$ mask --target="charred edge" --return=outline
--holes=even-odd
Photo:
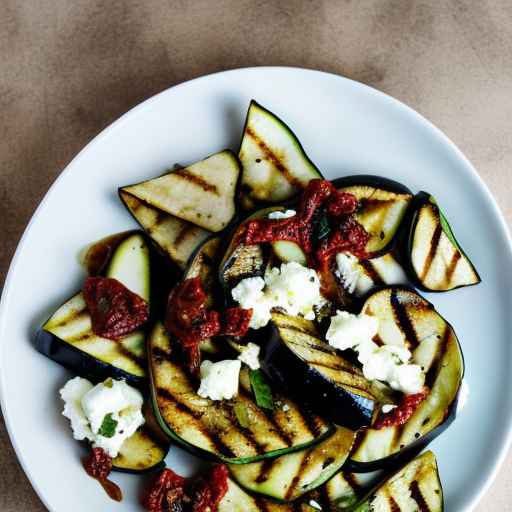
[[[273,467],[274,461],[275,463],[274,459],[266,459],[262,461],[260,465],[260,469],[258,475],[255,480],[256,483],[261,484],[267,481],[270,475],[270,473]]]
[[[459,250],[457,248],[454,253],[446,270],[446,281],[448,284],[450,283],[454,273],[457,265],[462,256]]]
[[[281,426],[276,422],[273,416],[273,413],[264,409],[258,408],[263,414],[270,425],[270,429],[276,434],[287,447],[293,446],[293,441],[289,434],[282,430]],[[239,394],[254,404],[254,400],[250,394],[250,390],[244,388],[239,390]],[[264,453],[265,450],[261,449],[261,451],[258,451],[259,454]],[[246,430],[244,428],[244,433]]]
[[[397,297],[397,292],[394,288],[390,295],[390,301],[397,325],[406,337],[406,341],[409,341],[411,350],[414,350],[419,344],[419,340],[417,334],[404,306]]]
[[[411,497],[417,504],[420,512],[429,512],[430,509],[427,503],[420,490],[418,482],[414,480],[409,487],[411,493]]]
[[[308,466],[310,459],[310,455],[312,450],[307,450],[303,452],[302,459],[299,469],[293,479],[290,485],[285,494],[284,499],[288,501],[291,497],[297,486],[301,480],[302,477]]]
[[[442,232],[442,227],[439,221],[435,229],[431,239],[429,251],[425,260],[423,268],[419,277],[420,281],[424,281],[429,271],[431,266],[439,244],[440,239]]]
[[[440,343],[434,359],[425,377],[425,384],[430,390],[433,386],[440,368],[439,367],[439,361],[441,361],[446,351],[451,332],[451,328],[445,325],[445,330],[442,336],[442,339]]]
[[[223,456],[231,458],[235,456],[231,449],[226,445],[222,441],[219,437],[206,428],[206,426],[201,422],[202,414],[194,411],[185,404],[177,400],[175,396],[170,393],[167,389],[159,387],[156,390],[157,397],[162,398],[167,401],[174,403],[177,409],[196,420],[196,428],[199,430],[211,441],[214,446],[216,451]],[[164,418],[165,422],[168,423],[166,419]]]
[[[178,176],[185,180],[198,186],[207,192],[211,192],[217,195],[220,195],[216,186],[211,184],[207,181],[199,176],[193,174],[186,169],[178,169],[171,174],[174,176]]]
[[[246,132],[257,144],[266,155],[267,159],[273,163],[276,168],[283,176],[290,185],[295,188],[302,189],[303,187],[302,183],[296,178],[293,175],[279,159],[277,156],[267,144],[256,134],[252,128],[246,127]]]
[[[382,286],[386,284],[373,266],[371,262],[371,260],[360,260],[359,263],[363,268],[365,272],[372,280],[376,286]]]

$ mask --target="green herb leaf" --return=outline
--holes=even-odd
[[[103,385],[108,388],[112,388],[113,386],[113,380],[112,378],[108,378],[104,381]]]
[[[251,385],[256,401],[257,405],[262,408],[272,410],[274,409],[274,403],[271,389],[267,381],[265,376],[261,370],[250,370],[250,379]]]
[[[108,413],[110,414],[105,415],[98,433],[100,435],[107,438],[112,438],[115,434],[118,423],[118,421],[112,418],[112,413]]]
[[[331,230],[331,229],[328,218],[324,213],[320,218],[317,225],[316,224],[315,233],[315,237],[317,241],[319,241],[325,238],[330,234]]]
[[[246,407],[243,403],[239,402],[237,402],[234,407],[234,412],[240,426],[244,428],[248,428],[250,424],[250,422],[247,408]]]

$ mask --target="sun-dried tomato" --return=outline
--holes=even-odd
[[[163,470],[158,477],[154,480],[142,499],[142,505],[150,512],[217,512],[220,502],[227,492],[228,484],[228,472],[225,465],[215,465],[206,475],[195,478],[186,479],[178,475],[169,469]]]
[[[233,307],[225,310],[222,325],[222,333],[226,335],[235,336],[244,336],[248,331],[251,318],[253,313],[253,309],[244,309],[237,307]]]
[[[99,336],[113,340],[117,340],[134,331],[149,319],[149,306],[141,297],[131,291],[116,279],[103,277],[88,277],[85,282],[83,290],[84,297],[91,319],[93,332]]]
[[[144,508],[150,512],[181,512],[183,509],[185,493],[185,487],[186,479],[178,475],[168,468],[166,468],[160,473],[150,485],[143,497],[141,501]]]
[[[408,395],[404,395],[400,404],[389,412],[380,416],[375,423],[372,428],[376,429],[380,429],[392,426],[399,426],[405,424],[414,413],[422,401],[426,398],[427,394],[425,391],[419,393]]]
[[[82,461],[85,469],[89,476],[98,480],[106,480],[108,477],[112,469],[112,458],[101,448],[92,448],[91,454]]]
[[[207,296],[202,286],[200,277],[185,279],[171,292],[168,303],[166,318],[166,327],[169,332],[174,335],[181,345],[189,368],[192,373],[196,373],[201,363],[199,344],[202,340],[223,334],[235,336],[244,336],[248,330],[252,311],[239,308],[227,308],[222,318],[220,312],[206,308]]]

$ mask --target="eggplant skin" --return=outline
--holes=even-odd
[[[129,384],[142,390],[146,390],[148,386],[147,379],[142,377],[131,374],[112,365],[101,361],[78,349],[63,341],[53,334],[48,332],[43,329],[39,329],[36,333],[34,345],[37,351],[82,377],[88,378],[94,382],[102,381],[110,377],[116,379],[124,379]]]
[[[401,183],[391,179],[376,175],[363,174],[361,175],[353,175],[341,177],[331,181],[332,183],[337,189],[357,185],[378,188],[391,192],[402,194],[408,194],[413,195],[412,191],[407,187]]]
[[[279,329],[273,324],[265,349],[263,359],[263,368],[265,372],[273,381],[327,420],[354,430],[371,425],[374,401],[350,393],[348,390],[336,386],[292,352],[281,339]]]

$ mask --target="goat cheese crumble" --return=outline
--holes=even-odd
[[[259,356],[260,350],[259,346],[251,342],[249,342],[242,350],[240,354],[237,359],[244,363],[252,370],[256,370],[260,368]]]
[[[406,394],[412,394],[420,392],[424,384],[425,376],[419,365],[409,363],[413,355],[405,346],[387,345],[378,346],[373,340],[378,331],[379,323],[377,318],[363,313],[356,315],[343,311],[338,311],[332,319],[326,335],[326,339],[330,345],[340,350],[353,349],[358,355],[358,360],[362,365],[363,373],[366,379],[387,382],[391,388]]]
[[[358,259],[353,255],[349,253],[338,253],[336,256],[336,263],[338,268],[336,272],[342,283],[344,288],[350,293],[354,293],[361,275],[361,271],[358,264]]]
[[[287,210],[283,211],[285,212],[279,211],[275,211],[268,214],[268,219],[275,220],[287,219],[295,216],[296,215],[296,211],[291,209]]]
[[[257,329],[263,327],[270,321],[272,308],[280,308],[288,314],[294,316],[302,315],[306,319],[311,320],[315,318],[314,307],[323,305],[325,301],[320,292],[320,281],[315,270],[303,266],[296,262],[283,263],[279,268],[272,268],[265,274],[264,278],[254,277],[243,279],[232,291],[232,297],[243,309],[254,309],[250,324],[250,328]]]
[[[200,367],[200,371],[201,383],[198,391],[198,395],[204,398],[209,398],[214,401],[219,400],[230,399],[237,395],[239,383],[239,375],[241,367],[241,360],[225,360],[214,363],[208,360],[204,360]]]
[[[89,381],[80,377],[75,377],[67,382],[65,386],[60,390],[60,395],[64,403],[63,415],[70,420],[74,439],[79,440],[89,440],[94,448],[102,448],[107,454],[113,458],[117,456],[124,441],[133,435],[138,428],[145,422],[142,412],[143,398],[140,392],[127,384],[124,380],[117,380],[109,379],[95,386]]]

